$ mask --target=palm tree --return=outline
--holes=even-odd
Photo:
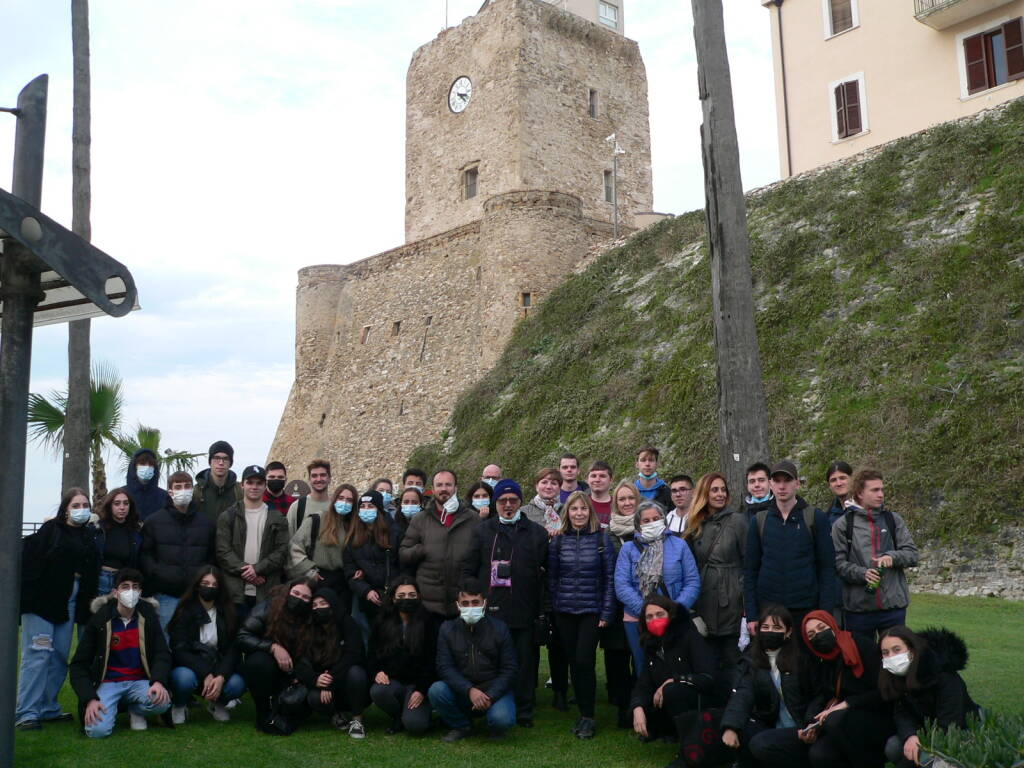
[[[108,363],[96,363],[93,368],[90,386],[90,420],[89,439],[94,505],[107,494],[105,464],[103,458],[103,453],[107,445],[113,442],[120,428],[124,401],[123,383],[115,368]],[[36,393],[30,393],[28,409],[28,430],[29,438],[57,456],[61,453],[64,440],[67,417],[68,393],[52,392],[48,398]]]
[[[161,452],[160,444],[161,440],[161,433],[159,429],[140,424],[136,425],[134,433],[120,433],[112,441],[121,452],[123,469],[127,472],[132,456],[140,449],[147,448],[160,458],[162,468],[166,471],[165,479],[175,472],[180,471],[192,472],[197,462],[205,454],[165,449]]]

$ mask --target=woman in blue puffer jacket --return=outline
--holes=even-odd
[[[664,509],[657,502],[645,501],[638,505],[634,514],[634,540],[624,544],[619,552],[615,573],[615,591],[624,608],[624,624],[637,671],[644,668],[644,656],[639,639],[638,619],[644,603],[651,594],[661,594],[689,609],[693,607],[700,593],[701,583],[699,572],[691,550],[684,540],[666,530]]]
[[[556,625],[569,657],[573,687],[581,716],[574,725],[573,732],[579,739],[591,739],[597,731],[594,716],[596,692],[596,650],[599,638],[598,630],[608,625],[615,615],[614,572],[616,551],[608,533],[602,527],[588,496],[577,490],[568,497],[563,508],[561,531],[549,542],[548,578]]]

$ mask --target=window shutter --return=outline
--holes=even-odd
[[[1007,65],[1007,76],[1009,80],[1024,78],[1024,30],[1022,26],[1024,20],[1017,18],[1003,25],[1003,32],[1005,47],[1005,53]]]
[[[833,34],[837,34],[853,27],[852,0],[830,0],[831,28]]]
[[[859,85],[857,81],[848,81],[842,85],[845,91],[846,117],[847,135],[854,135],[862,131],[862,125],[859,95]]]
[[[844,91],[844,85],[841,84],[835,88],[834,95],[836,112],[837,126],[837,137],[841,139],[848,135],[846,125],[846,115]]]
[[[988,88],[987,75],[987,67],[985,54],[984,35],[978,34],[964,40],[965,57],[967,74],[968,93],[974,93]]]

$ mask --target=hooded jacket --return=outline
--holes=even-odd
[[[665,589],[665,596],[689,609],[693,607],[700,593],[701,587],[700,576],[690,548],[683,540],[667,531],[663,534],[664,550],[662,575]],[[634,541],[626,542],[619,552],[615,572],[615,594],[623,604],[626,615],[639,618],[645,596],[640,594],[637,566],[647,545],[634,536]]]
[[[125,484],[128,492],[135,504],[140,520],[145,521],[152,515],[163,509],[169,501],[169,496],[166,490],[159,487],[160,469],[160,460],[155,452],[147,448],[140,448],[133,455],[129,463]],[[137,460],[144,455],[148,456],[155,464],[155,470],[153,478],[146,482],[142,482],[137,476]]]
[[[237,476],[232,470],[228,470],[224,485],[219,487],[212,482],[209,469],[204,469],[197,474],[194,488],[193,501],[197,504],[200,511],[216,524],[221,513],[234,504],[242,502],[243,498],[243,490],[241,485],[237,480]]]
[[[910,595],[904,568],[918,565],[919,553],[904,520],[897,513],[889,512],[896,530],[889,530],[889,517],[882,508],[872,513],[856,505],[849,505],[847,513],[832,526],[831,536],[835,551],[836,570],[842,583],[843,608],[854,613],[904,608],[909,604]],[[886,555],[892,556],[893,566],[883,572],[880,587],[872,594],[867,593],[865,575],[870,566],[872,557],[880,557]]]
[[[477,512],[461,502],[450,527],[444,525],[440,520],[435,500],[431,499],[425,510],[414,516],[410,522],[400,546],[400,564],[409,569],[415,570],[417,586],[424,606],[431,612],[448,617],[456,616],[456,606],[458,582],[462,574],[462,562],[472,545],[472,533],[481,522]]]
[[[630,707],[651,708],[655,691],[667,680],[691,685],[703,694],[711,693],[715,684],[716,664],[714,655],[710,647],[697,630],[686,610],[678,609],[662,638],[650,637],[645,646],[645,659],[643,668],[637,672],[637,679],[631,695]]]
[[[748,521],[745,514],[726,508],[705,519],[699,536],[688,541],[695,558],[701,578],[701,592],[694,607],[697,613],[705,621],[710,636],[729,636],[738,634],[744,611],[743,582],[743,561],[746,549]]]
[[[20,612],[35,614],[55,625],[63,624],[71,620],[83,625],[91,618],[89,604],[98,591],[99,555],[95,541],[98,529],[92,522],[78,527],[57,521],[55,518],[45,522],[36,532],[22,540],[22,573],[20,603]],[[68,616],[68,605],[74,585],[75,573],[81,574],[74,616]]]
[[[617,551],[608,532],[604,528],[593,532],[588,529],[574,530],[552,537],[548,546],[548,585],[554,612],[571,614],[598,614],[600,619],[611,623],[616,617],[616,604],[614,588],[614,573]]]
[[[168,498],[168,505],[149,519],[143,527],[140,563],[144,574],[146,591],[151,594],[164,594],[179,598],[184,593],[198,568],[215,563],[216,527],[210,520],[200,513],[195,502],[191,502],[184,513],[180,512]]]
[[[641,483],[641,478],[637,477],[634,482],[634,487],[644,500],[654,501],[661,505],[666,512],[674,507],[671,498],[670,488],[661,478],[657,478],[653,486],[649,488],[644,487]]]
[[[242,603],[245,599],[245,583],[241,577],[241,572],[246,564],[243,560],[247,529],[243,502],[239,501],[224,511],[218,518],[216,532],[216,548],[217,564],[225,573],[224,581],[234,603]],[[289,558],[289,545],[288,524],[285,518],[268,509],[260,541],[259,560],[253,565],[257,575],[265,577],[266,581],[257,587],[256,600],[266,600],[271,589],[282,581],[282,575]]]

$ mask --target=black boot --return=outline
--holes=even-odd
[[[565,691],[559,691],[555,690],[553,696],[553,707],[560,711],[568,711],[568,703]]]

